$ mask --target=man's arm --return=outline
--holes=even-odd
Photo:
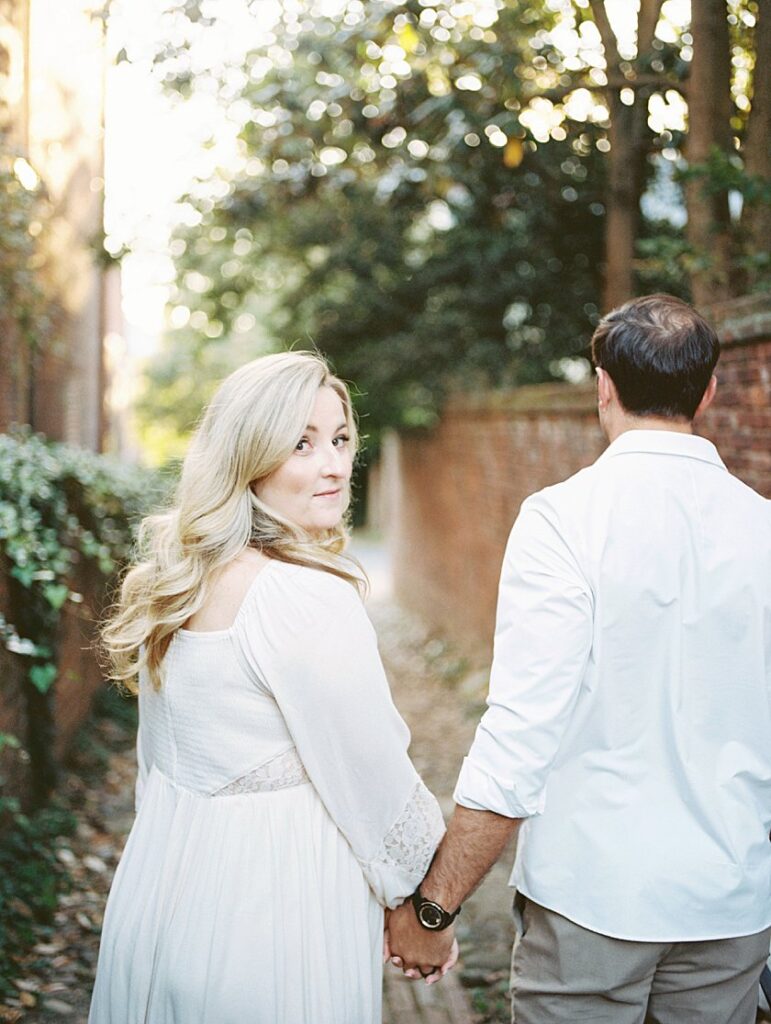
[[[454,791],[457,809],[420,893],[451,912],[472,892],[499,856],[523,819],[543,811],[546,781],[575,706],[590,653],[592,641],[593,600],[575,556],[547,502],[538,496],[525,502],[510,536],[502,569],[488,705]],[[389,923],[391,953],[410,966],[426,967],[445,963],[453,936],[422,929],[411,905],[392,913]]]
[[[521,820],[509,818],[489,811],[475,810],[457,805],[447,831],[429,871],[420,887],[421,895],[437,903],[449,912],[454,912],[476,888],[502,853],[512,835],[517,831]],[[439,932],[430,932],[419,924],[413,906],[408,902],[390,913],[388,926],[391,957],[398,957],[404,970],[417,970],[424,975],[447,961],[454,936],[452,927]]]

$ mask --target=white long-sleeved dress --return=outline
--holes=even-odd
[[[163,686],[157,692],[141,678],[137,815],[115,877],[106,910],[89,1024],[378,1024],[381,1018],[383,906],[395,906],[416,888],[445,829],[439,807],[421,781],[407,755],[409,733],[392,702],[370,622],[353,587],[327,572],[272,561],[257,574],[230,629],[213,632],[178,631],[165,658]]]

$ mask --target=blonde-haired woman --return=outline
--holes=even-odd
[[[216,394],[187,453],[173,510],[145,521],[140,535],[146,557],[126,575],[117,611],[103,634],[118,679],[139,692],[137,815],[108,900],[89,1022],[93,1024],[373,1024],[380,1021],[384,911],[414,892],[444,831],[441,813],[407,757],[408,731],[392,704],[372,629],[361,602],[355,565],[342,557],[356,431],[348,391],[316,354],[288,352],[257,359],[230,375]]]

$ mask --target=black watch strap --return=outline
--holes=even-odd
[[[453,922],[460,912],[460,906],[452,913],[448,912],[437,903],[423,897],[419,887],[412,896],[411,900],[419,923],[424,928],[431,931],[440,931],[446,929]]]

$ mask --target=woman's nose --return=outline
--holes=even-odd
[[[341,476],[345,475],[346,458],[344,449],[331,446],[325,451],[325,457],[322,469],[322,474],[330,476]]]

